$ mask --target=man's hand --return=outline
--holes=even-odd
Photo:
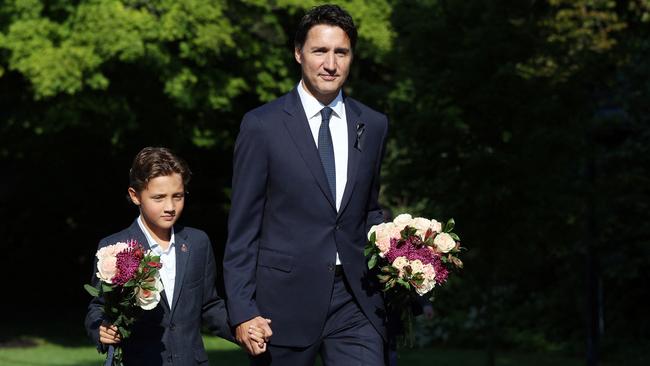
[[[102,323],[99,327],[99,339],[102,344],[107,344],[107,345],[120,343],[121,339],[121,336],[119,332],[117,327],[111,324],[106,323]]]
[[[266,352],[266,344],[272,335],[272,331],[270,327],[271,321],[272,320],[263,318],[260,315],[254,318],[240,324],[236,327],[235,338],[240,345],[245,348],[248,353],[254,356]]]

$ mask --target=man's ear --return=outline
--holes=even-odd
[[[140,200],[139,195],[133,187],[129,187],[128,190],[128,194],[134,204],[138,206],[140,205]]]
[[[295,47],[294,50],[294,56],[296,60],[299,64],[302,64],[302,49],[300,48]]]

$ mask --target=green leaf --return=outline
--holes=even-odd
[[[375,245],[369,242],[364,249],[364,256],[367,257],[373,253],[375,252]]]
[[[447,233],[450,233],[453,229],[455,226],[455,222],[453,218],[450,218],[446,224],[445,227],[443,231]]]
[[[374,243],[376,242],[376,232],[374,232],[370,235],[369,242]]]
[[[104,283],[101,284],[102,292],[104,293],[111,292],[113,291],[113,287],[111,285]]]
[[[460,241],[460,239],[458,235],[456,233],[450,232],[451,233],[447,233],[456,241]]]
[[[397,281],[400,285],[404,286],[406,289],[410,289],[411,287],[410,283],[401,278],[398,278]]]
[[[371,269],[375,267],[377,263],[377,257],[379,257],[375,254],[373,254],[370,258],[368,262],[368,268]]]
[[[85,284],[84,287],[87,292],[92,296],[95,297],[99,296],[100,290],[88,284]]]

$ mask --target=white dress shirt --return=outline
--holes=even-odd
[[[153,238],[142,222],[142,218],[140,215],[137,221],[146,238],[151,249],[156,255],[160,256],[162,267],[159,271],[164,288],[164,291],[171,310],[175,283],[176,271],[175,239],[174,230],[172,226],[170,240],[167,250],[164,250]]]
[[[348,148],[348,137],[347,122],[344,103],[342,97],[342,92],[339,90],[338,96],[328,105],[333,111],[330,120],[329,127],[332,139],[335,161],[336,183],[336,195],[335,200],[337,212],[340,208],[343,194],[347,182]],[[322,120],[321,111],[326,106],[319,101],[305,90],[302,79],[297,88],[298,93],[309,124],[316,147],[318,147],[318,134]],[[337,252],[336,259],[336,265],[341,263]]]

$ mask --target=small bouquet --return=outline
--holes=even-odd
[[[413,319],[412,304],[416,296],[429,296],[433,299],[433,290],[435,286],[443,285],[453,269],[464,267],[462,261],[456,256],[461,250],[459,236],[452,232],[455,222],[451,218],[445,225],[437,221],[419,217],[414,218],[408,214],[400,214],[394,221],[373,226],[368,233],[368,243],[365,249],[369,269],[380,266],[379,280],[384,286],[387,309],[389,314],[399,314],[404,326],[404,338],[413,344]]]
[[[122,341],[130,336],[129,326],[134,323],[141,309],[146,310],[154,309],[160,301],[160,294],[163,288],[159,270],[162,266],[159,256],[154,256],[150,250],[145,251],[143,247],[134,240],[126,242],[120,242],[99,249],[96,254],[98,271],[95,275],[101,280],[96,288],[86,283],[84,287],[91,296],[97,297],[102,296],[104,300],[103,312],[118,329],[121,335]],[[122,365],[122,351],[120,347],[109,346],[106,365]]]

